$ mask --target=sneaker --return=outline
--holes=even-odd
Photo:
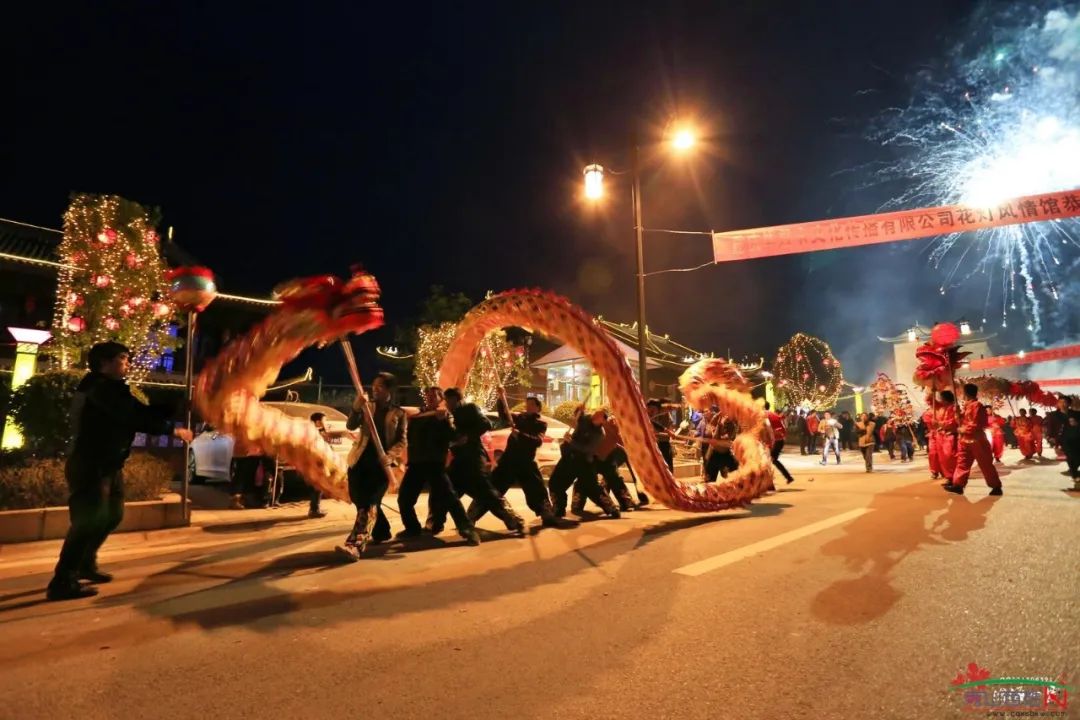
[[[1003,496],[1003,490],[1000,486],[992,489],[989,493],[990,496]]]
[[[469,546],[477,546],[481,544],[481,540],[478,533],[474,528],[460,534],[466,541]]]
[[[309,510],[307,517],[311,519],[320,519],[326,517],[327,512],[320,509]]]
[[[230,506],[229,504],[229,509],[234,510],[242,510],[246,508],[243,502],[243,498],[241,494],[236,494],[232,496]]]
[[[422,535],[422,530],[418,528],[416,529],[405,529],[397,533],[395,537],[398,540],[404,540],[416,538]]]
[[[606,516],[611,519],[621,519],[621,514],[619,509],[613,506],[604,511]]]
[[[80,579],[89,581],[92,584],[102,584],[111,582],[113,579],[113,575],[108,573],[102,572],[95,567],[95,568],[84,570],[79,572],[78,577]]]
[[[99,593],[96,588],[89,586],[80,586],[77,581],[63,582],[58,582],[54,579],[48,586],[46,592],[46,598],[50,601],[59,601],[86,598],[95,596]]]
[[[964,495],[964,488],[956,485],[949,484],[948,486],[944,487],[945,491],[948,492],[959,495]]]
[[[443,532],[445,528],[445,524],[439,524],[433,525],[424,530],[429,533],[433,536],[437,536]]]
[[[827,461],[823,460],[818,464],[825,466],[827,465]]]

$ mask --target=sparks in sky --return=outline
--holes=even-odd
[[[879,180],[906,179],[905,190],[888,205],[907,208],[951,204],[990,206],[1013,197],[1080,188],[1080,10],[1034,6],[1011,2],[1007,8],[992,8],[975,14],[971,27],[945,67],[926,70],[919,75],[916,96],[908,107],[891,111],[874,132],[874,139],[896,149],[898,159],[879,172]],[[1000,312],[1002,328],[1015,319],[1023,318],[1033,342],[1040,343],[1044,320],[1058,321],[1071,313],[1061,306],[1062,283],[1080,283],[1073,273],[1061,273],[1062,262],[1076,263],[1080,244],[1080,220],[1056,220],[946,235],[935,240],[930,255],[932,266],[943,270],[942,294],[968,286],[978,278],[985,284],[984,315]]]

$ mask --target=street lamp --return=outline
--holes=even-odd
[[[647,337],[645,303],[645,277],[644,266],[642,209],[640,171],[640,146],[635,137],[631,146],[632,168],[632,207],[636,246],[636,280],[639,382],[643,398],[648,396],[649,387],[647,379]],[[587,199],[595,201],[603,197],[603,184],[604,168],[598,164],[590,164],[584,168],[585,195]],[[681,127],[672,132],[667,133],[672,150],[681,153],[689,151],[696,143],[696,134],[687,127]]]
[[[591,200],[597,200],[603,196],[603,187],[602,185],[604,170],[602,166],[598,164],[592,164],[585,167],[584,171],[585,187],[585,197]]]
[[[914,328],[907,330],[907,338],[908,342],[917,342],[917,332]]]

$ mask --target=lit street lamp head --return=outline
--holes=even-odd
[[[688,129],[682,129],[675,132],[671,140],[673,148],[679,152],[684,152],[689,150],[696,144],[696,138],[693,132]]]
[[[586,198],[593,200],[603,197],[603,178],[604,170],[602,166],[598,164],[592,164],[585,167],[584,171],[585,187],[585,194]]]

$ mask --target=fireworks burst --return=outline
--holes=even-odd
[[[892,111],[875,133],[875,139],[899,150],[900,159],[879,173],[878,180],[905,179],[907,189],[888,204],[891,208],[959,204],[991,208],[1007,198],[1080,188],[1080,10],[1040,9],[1015,3],[1005,10],[986,11],[974,18],[968,42],[958,47],[946,69],[921,72],[915,101],[907,108]],[[1068,321],[1068,309],[1056,313],[1062,291],[1060,266],[1080,249],[1080,221],[1073,219],[1009,226],[939,237],[931,247],[931,264],[943,271],[942,294],[982,277],[985,283],[984,316],[1000,311],[1001,325],[1006,328],[1013,310],[1024,316],[1032,341],[1039,343],[1045,308],[1051,310],[1050,317]]]

